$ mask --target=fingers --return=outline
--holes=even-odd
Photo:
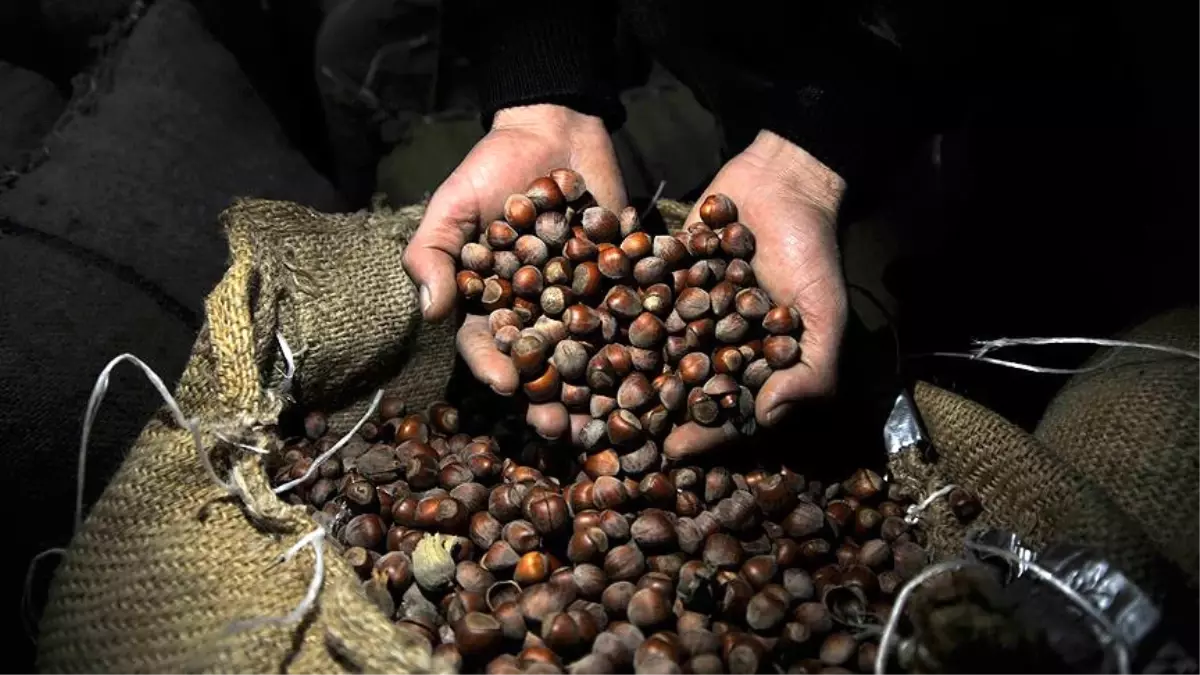
[[[496,348],[488,324],[487,318],[479,315],[468,315],[456,338],[458,350],[476,379],[488,384],[493,390],[502,395],[512,395],[516,390],[519,383],[518,374],[510,359]]]
[[[418,230],[405,249],[402,261],[405,269],[419,289],[419,300],[422,313],[427,320],[438,321],[448,316],[453,308],[457,290],[455,282],[456,259],[478,221],[479,207],[468,181],[457,177],[457,173],[446,180],[431,199]]]
[[[740,434],[733,425],[727,424],[720,427],[706,427],[690,422],[673,429],[664,442],[663,451],[668,459],[675,460],[706,453],[728,442],[737,438]]]
[[[780,422],[788,413],[796,401],[827,396],[833,393],[836,385],[838,355],[846,318],[846,299],[843,291],[839,296],[828,299],[827,315],[807,315],[805,329],[800,339],[801,358],[799,362],[789,368],[775,372],[767,380],[756,397],[756,415],[759,422],[765,426],[772,426]]]

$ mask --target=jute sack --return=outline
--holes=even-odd
[[[986,407],[924,382],[917,384],[914,396],[934,450],[928,457],[914,447],[891,457],[888,469],[905,491],[920,499],[948,485],[959,485],[978,494],[984,509],[978,518],[965,526],[952,515],[946,499],[935,499],[920,516],[929,549],[935,559],[962,557],[968,533],[991,526],[1018,534],[1026,544],[1038,551],[1051,543],[1070,543],[1095,548],[1154,596],[1162,597],[1176,577],[1141,527],[1084,471],[1070,465],[1031,434]]]
[[[1200,561],[1197,544],[1200,539],[1200,452],[1198,445],[1200,425],[1197,403],[1200,398],[1200,371],[1195,360],[1158,352],[1129,348],[1100,350],[1087,365],[1103,365],[1096,371],[1075,375],[1057,395],[1034,433],[1059,461],[1091,479],[1111,500],[1129,515],[1159,552],[1183,573],[1193,591],[1197,586]],[[1194,308],[1173,311],[1154,318],[1119,337],[1124,340],[1197,351],[1200,316]]]
[[[428,672],[442,669],[425,648],[394,626],[363,596],[355,573],[325,544],[324,577],[316,605],[301,623],[276,623],[234,630],[238,622],[285,616],[299,604],[314,577],[315,554],[311,546],[282,564],[277,559],[316,525],[302,507],[288,505],[273,495],[259,455],[234,447],[235,442],[268,448],[279,441],[274,425],[285,402],[282,354],[275,337],[278,330],[297,355],[290,392],[307,404],[334,412],[335,428],[347,428],[376,389],[383,387],[403,394],[414,408],[441,397],[453,364],[453,326],[421,323],[415,290],[400,266],[402,248],[419,223],[422,207],[348,215],[328,215],[285,202],[249,200],[237,203],[221,215],[231,251],[231,266],[206,302],[206,321],[176,390],[177,403],[196,428],[224,489],[202,467],[192,435],[163,410],[146,426],[119,471],[76,534],[56,574],[40,627],[38,666],[43,671],[100,672],[347,672]]]

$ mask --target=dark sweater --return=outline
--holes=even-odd
[[[603,118],[611,129],[619,127],[625,116],[618,97],[628,56],[617,43],[640,45],[694,91],[698,101],[721,119],[734,152],[745,146],[761,128],[771,130],[797,143],[851,182],[873,178],[888,167],[932,126],[931,110],[944,101],[945,87],[932,85],[940,76],[928,63],[947,63],[943,35],[964,36],[952,11],[922,9],[928,14],[939,13],[936,21],[915,21],[883,6],[886,1],[824,0],[788,3],[741,2],[725,3],[686,3],[681,0],[480,0],[470,3],[465,17],[478,68],[479,90],[486,126],[498,109],[522,104],[557,103]]]

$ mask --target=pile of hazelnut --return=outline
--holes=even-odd
[[[512,673],[639,673],[872,672],[879,632],[899,588],[928,563],[919,536],[903,519],[910,502],[872,470],[860,469],[844,481],[822,486],[781,465],[741,472],[661,461],[629,467],[607,454],[557,476],[508,458],[493,438],[460,433],[458,410],[438,403],[423,413],[407,413],[400,398],[385,396],[376,418],[287,498],[308,507],[361,578],[366,595],[400,628],[427,640],[434,652],[461,672]],[[304,418],[304,437],[288,440],[275,463],[275,484],[303,477],[316,457],[336,441],[323,415],[313,411]],[[446,544],[446,573],[432,582],[420,573],[421,547],[432,541]],[[979,504],[964,493],[950,499],[964,515]],[[902,648],[891,667],[906,665]]]
[[[504,219],[492,222],[461,249],[457,286],[470,311],[487,313],[497,347],[510,356],[523,381],[523,394],[532,402],[562,401],[572,411],[589,413],[593,419],[582,434],[586,448],[634,449],[663,438],[675,425],[689,421],[708,426],[731,425],[744,436],[755,431],[754,394],[774,370],[791,366],[799,360],[800,314],[793,308],[777,306],[757,284],[750,262],[755,252],[755,236],[738,218],[737,207],[727,195],[710,195],[699,208],[701,219],[673,235],[652,236],[643,230],[637,211],[631,206],[616,214],[595,204],[581,176],[570,169],[559,169],[533,181],[525,193],[510,195],[504,206]]]

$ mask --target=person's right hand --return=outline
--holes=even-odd
[[[419,288],[420,309],[427,321],[444,320],[452,311],[457,294],[455,271],[460,250],[483,227],[502,216],[504,201],[512,193],[523,193],[531,182],[557,168],[570,168],[584,176],[588,190],[600,205],[618,213],[626,204],[626,196],[611,138],[600,118],[582,114],[562,106],[543,104],[503,109],[496,114],[491,131],[480,141],[433,195],[418,230],[403,255],[403,266]],[[518,373],[508,357],[496,348],[485,316],[469,315],[457,335],[458,349],[475,377],[502,395],[512,395],[519,387]],[[546,438],[557,438],[588,421],[585,415],[571,421],[562,403],[530,405],[526,420]]]

